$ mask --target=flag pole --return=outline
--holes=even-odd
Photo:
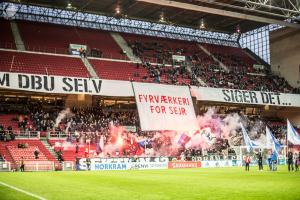
[[[286,131],[287,129],[286,136],[286,152],[285,153],[286,157],[286,161],[287,161],[288,153],[288,148],[289,150],[288,145],[289,145],[288,142],[288,118],[287,121],[287,127]],[[286,163],[286,162],[285,161],[285,163]]]

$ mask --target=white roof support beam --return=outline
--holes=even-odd
[[[138,0],[136,1],[152,4],[157,4],[155,5],[170,7],[182,9],[198,12],[202,12],[207,13],[224,16],[241,19],[246,20],[254,21],[264,23],[273,24],[277,24],[283,26],[295,28],[300,28],[300,24],[292,23],[285,21],[284,21],[268,18],[256,16],[240,13],[229,11],[213,8],[202,6],[194,5],[192,4],[173,1],[167,0]]]

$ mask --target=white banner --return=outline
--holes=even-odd
[[[63,76],[52,76],[32,74],[25,74],[4,72],[0,72],[0,88],[4,88],[16,90],[23,90],[35,92],[51,93],[72,94],[88,94],[92,95],[113,96],[133,96],[133,93],[131,83],[127,81],[123,81],[107,80],[87,78],[83,78]]]
[[[181,131],[198,130],[199,128],[196,118],[195,114],[192,100],[190,94],[189,88],[186,86],[180,86],[157,84],[142,83],[138,83],[134,82],[133,85],[141,126],[142,131],[161,130],[172,130]]]
[[[155,169],[167,169],[168,167],[168,158],[166,157],[148,157],[144,158],[91,158],[90,169],[93,170],[129,170],[134,169],[138,170]],[[86,159],[87,158],[81,158],[79,162],[79,169],[82,170],[87,170]]]
[[[224,167],[228,167],[237,166],[236,161],[233,162],[232,160],[219,160],[217,161],[201,161],[202,167],[205,168],[211,168]]]
[[[64,76],[52,76],[32,74],[0,72],[0,88],[46,93],[69,94],[83,94],[120,97],[130,97],[134,96],[131,82],[127,81],[109,80],[102,79],[84,78]],[[266,105],[283,106],[300,107],[300,94],[293,94],[255,91],[231,89],[201,87],[191,86],[191,92],[199,101],[210,101],[240,104],[251,104]],[[169,102],[168,98],[174,96],[176,101],[174,106],[178,108],[181,107],[188,107],[188,105],[180,105],[177,103],[186,104],[191,101],[189,89],[185,86],[163,85],[160,84],[140,83],[140,85],[144,85],[145,92],[150,91],[149,95],[144,94],[146,98],[150,98],[152,95],[152,104],[158,105],[153,98],[164,98],[158,100],[162,101],[160,105],[167,104],[165,112],[168,111],[175,113],[174,116],[183,111],[175,109],[168,110],[172,103]],[[159,92],[159,95],[155,95],[155,92]]]
[[[205,101],[211,101],[231,103],[240,104],[255,104],[264,105],[285,106],[289,106],[300,107],[300,95],[296,94],[278,93],[273,92],[251,91],[247,90],[229,89],[216,88],[198,87],[192,86],[191,92],[198,100]]]

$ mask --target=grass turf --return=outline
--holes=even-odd
[[[84,199],[111,200],[171,200],[178,199],[182,200],[207,199],[211,200],[218,199],[253,199],[257,200],[262,199],[272,200],[285,199],[289,200],[296,199],[300,199],[300,172],[287,172],[286,167],[280,167],[278,172],[271,172],[267,171],[259,172],[256,167],[252,167],[251,172],[245,172],[243,168],[178,169],[168,170],[116,171],[48,172],[27,172],[23,173],[17,172],[4,172],[0,173],[0,181],[51,200],[61,199],[66,200]],[[9,200],[20,199],[25,200],[34,198],[1,185],[0,186],[0,200]]]

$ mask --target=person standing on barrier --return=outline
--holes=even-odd
[[[25,166],[23,157],[21,157],[20,166],[20,171],[23,172],[24,172]]]
[[[251,161],[250,156],[246,156],[245,161],[245,170],[248,171],[249,171],[250,167],[250,165]]]
[[[289,151],[288,154],[288,161],[287,159],[288,165],[288,171],[292,171],[290,170],[294,171],[293,156],[293,152]]]

